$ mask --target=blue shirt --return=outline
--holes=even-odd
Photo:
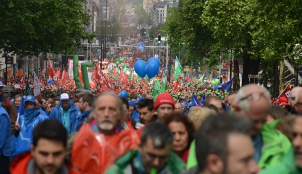
[[[254,137],[252,138],[254,147],[255,147],[255,153],[253,157],[256,162],[258,163],[261,157],[261,150],[263,146],[263,142],[262,138],[261,133],[259,133]]]

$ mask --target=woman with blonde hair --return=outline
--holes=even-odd
[[[215,110],[208,108],[205,107],[201,108],[195,108],[194,110],[190,111],[190,114],[188,116],[189,118],[193,123],[195,131],[197,131],[201,124],[203,120],[205,120],[209,115],[213,115],[217,113]]]

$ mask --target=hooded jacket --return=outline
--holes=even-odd
[[[116,160],[114,165],[107,170],[106,174],[132,174],[132,169],[131,164],[133,160],[138,152],[138,150],[130,150],[122,156]],[[178,155],[171,151],[170,156],[169,154],[168,169],[169,169],[167,173],[166,171],[166,174],[180,174],[184,171],[185,165]]]
[[[90,116],[91,112],[91,110],[86,110],[88,111],[80,112],[79,112],[76,118],[76,121],[72,130],[74,131],[72,132],[78,131],[79,131],[79,130],[83,124],[83,123],[87,122],[87,118]]]
[[[294,153],[292,148],[286,155],[283,159],[281,163],[267,168],[261,171],[260,174],[301,174],[302,172],[302,170],[297,168],[294,161]]]
[[[11,156],[11,143],[12,139],[11,132],[11,125],[10,118],[8,114],[4,108],[3,108],[0,103],[0,130],[1,134],[0,139],[0,157],[1,155],[6,156]]]
[[[75,125],[77,116],[79,113],[80,112],[78,108],[72,103],[74,102],[70,102],[70,105],[71,109],[69,119],[70,117],[70,124],[69,128],[70,128],[68,132],[69,132],[70,135],[73,131],[73,129]],[[62,115],[61,111],[62,105],[61,103],[57,104],[55,108],[54,107],[49,116],[50,119],[54,118],[52,119],[57,119],[59,122],[63,124],[62,121]]]
[[[290,149],[291,148],[291,144],[287,137],[277,130],[276,130],[269,125],[268,124],[264,124],[260,132],[262,137],[263,143],[260,160],[258,162],[258,167],[263,168],[264,168],[277,164],[281,162],[283,157],[285,156]],[[197,166],[197,162],[195,154],[195,142],[194,140],[191,144],[190,149],[190,153],[188,159],[187,165],[187,169],[189,169],[195,166]]]
[[[13,156],[15,156],[23,152],[28,151],[30,150],[30,146],[32,143],[33,130],[37,125],[38,124],[44,120],[48,119],[48,116],[47,116],[43,114],[39,113],[39,115],[35,116],[35,118],[26,126],[25,122],[24,115],[21,115],[19,119],[20,128],[19,132],[16,133],[17,135],[14,145],[13,152]]]
[[[11,174],[32,174],[28,172],[31,170],[35,170],[33,169],[29,169],[30,165],[29,164],[31,160],[33,160],[32,156],[28,151],[17,156],[12,163],[10,167],[10,170]],[[65,171],[64,169],[62,174],[79,174],[79,172],[78,172],[66,161],[63,166],[66,170]]]

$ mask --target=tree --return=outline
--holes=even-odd
[[[6,0],[1,3],[0,8],[0,19],[1,23],[0,32],[0,48],[3,48],[5,53],[12,52],[21,55],[38,55],[41,53],[46,53],[50,52],[55,53],[74,53],[76,48],[81,47],[81,41],[84,39],[92,40],[94,34],[85,32],[84,25],[88,25],[90,21],[90,15],[86,12],[84,12],[82,4],[86,0],[74,0],[70,1],[60,0],[38,0],[40,1],[32,0],[23,1],[15,0]]]

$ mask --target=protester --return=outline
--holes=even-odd
[[[20,94],[16,94],[18,95],[15,95],[14,100],[14,104],[16,109],[16,113],[17,113],[20,105],[21,99],[22,96]]]
[[[123,116],[124,115],[122,119],[120,120],[124,122],[122,124],[121,126],[120,124],[121,128],[120,130],[125,129],[138,129],[144,126],[144,125],[140,123],[135,121],[129,117],[129,104],[127,99],[123,97],[120,97],[121,100],[123,104],[124,108],[124,112]]]
[[[203,108],[197,108],[197,109],[192,111],[188,116],[188,118],[192,121],[194,128],[194,130],[198,130],[202,122],[210,115],[216,115],[214,114],[218,113],[213,110],[206,107],[201,107]]]
[[[269,112],[269,116],[268,114],[266,123],[270,125],[273,129],[278,123],[278,122],[284,118],[289,115],[288,111],[284,108],[280,106],[272,106]]]
[[[0,170],[2,174],[9,174],[9,166],[11,154],[11,120],[8,114],[4,108],[0,104],[0,134],[1,132],[0,141]]]
[[[241,88],[236,95],[234,108],[236,113],[246,116],[252,120],[253,124],[251,134],[253,141],[255,149],[254,159],[258,164],[259,168],[265,168],[271,166],[280,162],[291,146],[289,141],[283,134],[266,124],[266,119],[269,113],[271,107],[270,98],[270,93],[264,88],[260,86],[254,84],[250,84]],[[278,146],[275,145],[278,144]]]
[[[188,158],[190,145],[194,138],[195,129],[194,128],[193,124],[189,118],[185,115],[182,113],[177,112],[173,112],[173,113],[166,117],[164,121],[165,123],[169,128],[173,134],[173,151],[177,154],[178,154],[181,159],[186,163]]]
[[[293,104],[293,108],[296,114],[301,115],[302,113],[302,88],[300,88],[297,92],[297,96],[296,94],[294,103],[291,104]]]
[[[48,116],[43,114],[44,113],[40,113],[40,110],[36,105],[35,99],[33,95],[27,95],[24,101],[25,102],[25,106],[24,115],[20,115],[19,121],[17,125],[15,134],[16,138],[12,155],[15,156],[21,153],[29,150],[32,143],[32,134],[35,127],[41,122],[46,119],[48,119]]]
[[[300,117],[292,117],[295,118],[294,123],[292,127],[293,134],[292,144],[293,148],[290,149],[290,150],[285,156],[280,164],[276,164],[275,166],[269,167],[262,171],[260,174],[295,174],[302,173],[302,160],[301,156],[302,150],[302,117],[298,116]]]
[[[179,112],[181,112],[182,114],[183,110],[181,104],[182,103],[177,103],[179,102],[175,103],[175,106],[174,111]]]
[[[283,134],[291,141],[293,140],[293,136],[292,127],[295,120],[295,117],[298,117],[294,115],[290,115],[292,116],[288,116],[280,120],[275,127],[275,129],[279,130],[282,134]]]
[[[145,125],[151,122],[151,121],[155,121],[157,119],[154,115],[154,104],[153,100],[147,99],[143,99],[139,101],[136,106],[137,108],[137,110],[139,114],[140,122]]]
[[[173,135],[169,129],[164,123],[158,122],[153,122],[145,126],[143,130],[141,138],[140,144],[137,150],[133,150],[129,151],[125,154],[116,160],[115,164],[105,173],[110,174],[126,174],[144,173],[173,174],[180,174],[184,169],[185,165],[182,161],[177,155],[172,152]]]
[[[158,95],[154,103],[154,110],[155,110],[157,114],[157,118],[159,121],[163,121],[165,117],[173,112],[174,108],[174,103],[175,105],[173,98],[170,94],[164,93]]]
[[[69,134],[73,133],[72,132],[76,122],[76,118],[79,113],[79,109],[71,102],[69,95],[66,93],[62,93],[60,96],[60,103],[56,105],[56,106],[51,112],[49,116],[49,118],[53,119],[57,119],[59,122],[63,124]]]
[[[296,97],[298,93],[302,88],[300,87],[295,87],[291,89],[290,94],[290,98],[288,99],[288,103],[290,106],[290,114],[297,114],[299,113],[295,110],[296,98]]]
[[[196,154],[198,167],[192,168],[184,174],[201,174],[205,173],[210,174],[256,174],[259,170],[255,161],[253,160],[254,148],[251,140],[249,134],[251,130],[251,124],[249,120],[243,117],[235,116],[224,113],[224,114],[217,116],[213,116],[207,117],[199,129],[196,136]]]
[[[78,106],[80,112],[76,117],[76,121],[73,129],[73,133],[74,131],[78,131],[84,122],[87,122],[88,118],[89,119],[91,112],[91,107],[94,100],[94,98],[92,94],[88,93],[85,93],[81,95],[80,94]]]
[[[226,102],[225,103],[230,109],[231,111],[233,109],[234,101],[235,103],[236,92],[231,92],[233,93],[229,93],[229,94],[226,98]]]
[[[1,103],[2,107],[6,110],[10,117],[11,121],[11,130],[12,134],[14,134],[16,130],[16,125],[15,127],[17,116],[16,110],[14,104],[10,101],[8,96],[6,95],[2,95],[1,98],[2,99]],[[1,90],[1,86],[0,88]]]
[[[40,108],[40,112],[43,113],[43,114],[48,116],[49,114],[49,112],[47,110],[47,101],[44,99],[46,98],[40,97],[36,100],[39,102]]]
[[[206,106],[206,107],[211,105],[215,106],[218,110],[219,112],[223,112],[225,111],[223,107],[223,105],[221,99],[215,96],[210,96],[206,98],[204,102],[204,106]]]
[[[30,148],[30,151],[22,153],[15,158],[10,168],[11,174],[15,174],[26,173],[31,174],[35,173],[40,174],[64,174],[77,174],[76,169],[71,166],[70,162],[66,161],[65,158],[67,147],[67,132],[64,126],[56,120],[52,119],[50,120],[46,120],[38,124],[34,129],[32,138],[33,143]]]
[[[114,160],[118,157],[123,154],[127,151],[134,148],[138,145],[139,141],[139,137],[138,132],[133,129],[129,129],[121,131],[119,131],[116,129],[118,125],[122,123],[121,118],[123,117],[124,109],[123,103],[120,99],[115,93],[111,92],[105,92],[98,96],[93,104],[91,114],[94,119],[95,119],[94,123],[84,123],[74,139],[72,146],[71,160],[75,167],[82,173],[94,174],[96,173],[103,174],[110,166],[114,164]]]

